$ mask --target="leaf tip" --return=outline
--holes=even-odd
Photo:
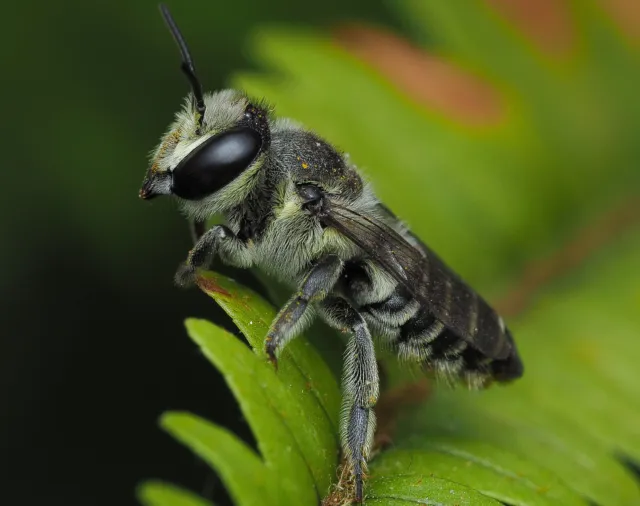
[[[156,506],[164,504],[164,498],[169,487],[166,483],[160,480],[152,479],[144,482],[138,485],[135,490],[135,496],[140,503],[145,506]]]
[[[135,495],[139,502],[144,506],[211,506],[210,503],[201,498],[189,491],[169,483],[156,479],[152,479],[144,482],[137,486],[135,491]]]
[[[135,496],[139,502],[146,506],[150,506],[154,504],[154,499],[159,488],[162,487],[162,483],[158,481],[154,480],[149,480],[138,485],[135,490]]]
[[[167,432],[174,433],[178,427],[180,427],[187,423],[191,422],[193,418],[192,414],[185,411],[168,411],[161,415],[158,422],[160,427]]]
[[[192,317],[185,319],[184,323],[187,333],[191,339],[199,345],[203,344],[202,343],[203,337],[203,333],[210,329],[210,328],[215,326],[212,323],[205,319]]]

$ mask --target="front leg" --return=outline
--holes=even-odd
[[[351,333],[345,354],[343,378],[343,402],[341,411],[340,430],[341,440],[344,454],[355,479],[355,502],[363,502],[363,481],[367,460],[370,456],[375,428],[375,414],[373,410],[379,395],[379,379],[374,347],[370,332],[362,315],[343,298],[327,298],[321,305],[327,322],[339,330]]]
[[[180,266],[175,276],[175,283],[186,288],[194,283],[197,269],[209,267],[213,259],[217,254],[226,264],[244,268],[250,267],[252,263],[252,256],[247,244],[240,239],[227,227],[223,225],[216,225],[204,233],[197,241],[194,247],[189,253],[187,260]]]
[[[194,246],[204,234],[206,231],[206,221],[194,219],[189,221],[189,228]]]
[[[286,344],[301,331],[308,318],[304,318],[309,303],[323,300],[333,288],[342,271],[343,263],[336,255],[331,254],[320,260],[311,270],[304,279],[299,289],[281,310],[273,322],[265,340],[265,350],[272,362],[277,365],[277,355]]]

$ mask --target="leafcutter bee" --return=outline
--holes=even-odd
[[[208,267],[215,256],[233,267],[257,267],[296,289],[274,320],[265,339],[265,352],[275,364],[282,349],[318,314],[330,325],[349,334],[344,364],[341,430],[342,449],[355,480],[355,501],[363,501],[363,475],[372,445],[375,422],[373,409],[379,394],[379,379],[372,335],[393,347],[401,358],[422,364],[447,379],[458,378],[471,388],[481,388],[493,381],[503,382],[519,378],[524,371],[510,332],[496,312],[377,199],[372,189],[349,160],[327,141],[294,121],[275,117],[271,107],[234,89],[204,94],[188,49],[166,5],[160,9],[182,55],[182,68],[191,83],[191,93],[155,151],[139,194],[144,200],[160,195],[174,195],[194,226],[196,243],[175,276],[178,285],[192,284],[197,269]],[[216,213],[226,221],[205,231],[204,222]]]

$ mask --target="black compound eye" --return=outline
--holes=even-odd
[[[224,132],[209,139],[192,151],[173,171],[172,193],[187,200],[198,200],[219,190],[241,174],[251,164],[258,154],[262,145],[262,136],[255,130],[248,127],[242,127]]]

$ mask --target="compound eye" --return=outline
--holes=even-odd
[[[191,200],[197,200],[213,193],[224,187],[249,167],[258,154],[262,145],[262,136],[255,130],[248,127],[242,127],[224,132],[209,139],[192,151],[173,171],[172,193],[184,199]]]

